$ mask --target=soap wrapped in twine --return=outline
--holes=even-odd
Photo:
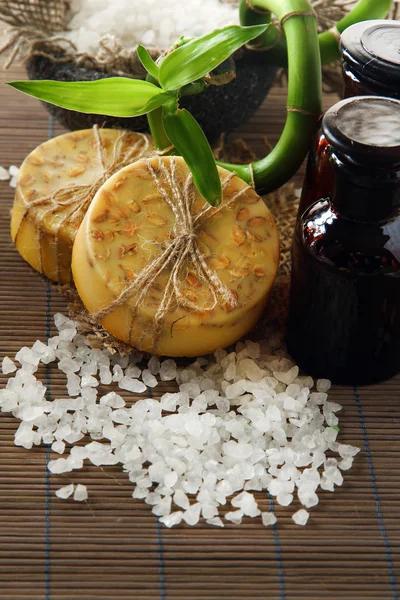
[[[192,215],[191,208],[196,196],[192,173],[188,174],[183,184],[178,180],[176,170],[176,160],[171,157],[169,169],[159,157],[157,169],[154,169],[150,161],[146,158],[145,165],[158,191],[165,202],[171,209],[175,217],[175,223],[168,241],[164,243],[163,250],[151,263],[144,267],[136,277],[110,304],[91,316],[95,321],[99,322],[134,298],[136,306],[131,310],[132,316],[128,343],[132,343],[132,331],[138,310],[145,302],[147,293],[160,274],[167,269],[170,273],[150,332],[154,337],[153,351],[156,347],[166,318],[174,308],[182,308],[189,312],[211,312],[219,305],[228,305],[232,310],[238,306],[238,297],[223,284],[215,271],[208,266],[204,255],[198,245],[198,234],[205,222],[222,210],[232,205],[252,187],[248,186],[235,194],[226,202],[222,201],[219,207],[215,208],[206,203],[203,209],[196,215]],[[195,271],[200,282],[204,283],[210,291],[210,302],[200,307],[182,293],[183,276],[188,266]],[[235,174],[231,172],[222,182],[222,189],[224,192]],[[139,344],[149,332],[147,331],[138,339]]]
[[[39,248],[39,259],[40,271],[43,272],[43,259],[42,244],[44,219],[61,212],[67,208],[72,208],[71,212],[65,215],[57,224],[55,236],[57,280],[60,276],[59,245],[60,233],[64,227],[74,221],[82,221],[97,191],[109,177],[125,166],[139,159],[145,155],[149,147],[149,139],[146,135],[137,133],[138,141],[125,152],[121,152],[127,137],[132,136],[131,132],[121,130],[115,143],[108,164],[104,145],[101,139],[98,126],[94,125],[93,130],[94,141],[97,152],[97,160],[100,173],[98,178],[91,184],[72,184],[60,189],[53,193],[34,200],[28,204],[22,195],[25,207],[15,238],[16,243],[23,222],[29,217],[31,213],[42,207],[46,208],[40,216],[37,222],[37,231],[36,235]],[[70,241],[74,241],[78,228],[77,226]]]

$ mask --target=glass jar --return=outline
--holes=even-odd
[[[342,33],[340,44],[343,62],[344,97],[371,95],[390,97],[400,99],[400,21],[373,20],[353,24]],[[332,172],[327,159],[328,150],[326,141],[319,127],[309,154],[304,182],[299,207],[299,216],[319,197],[326,195],[326,190],[331,186],[332,178]]]
[[[287,339],[288,349],[300,367],[315,377],[326,377],[337,383],[352,384],[364,384],[385,380],[400,371],[400,101],[371,96],[346,99],[329,109],[323,118],[322,131],[330,146],[329,159],[333,174],[332,187],[327,197],[322,197],[304,212],[297,222],[292,251],[292,271]]]

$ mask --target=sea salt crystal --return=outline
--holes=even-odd
[[[17,368],[14,362],[7,356],[3,358],[2,363],[2,373],[5,374],[9,374],[14,372],[18,369]]]
[[[74,373],[68,372],[67,375],[67,389],[69,396],[73,397],[79,395],[81,391],[81,380],[79,376],[78,376]]]
[[[161,365],[160,361],[158,357],[153,355],[149,360],[148,363],[148,370],[149,370],[151,374],[155,376],[159,374],[161,366]]]
[[[260,514],[261,512],[258,507],[253,495],[247,492],[243,492],[231,500],[232,507],[238,508],[242,511],[244,515],[254,517]]]
[[[99,385],[99,381],[94,377],[91,375],[83,375],[82,379],[81,380],[81,386],[84,387],[96,387]]]
[[[124,376],[124,373],[121,366],[117,364],[113,368],[113,376],[112,380],[115,382],[120,382]]]
[[[139,378],[141,375],[141,369],[135,364],[131,364],[126,368],[125,372],[125,376],[131,378]]]
[[[193,526],[197,524],[199,522],[201,510],[201,505],[200,503],[196,503],[192,505],[183,513],[183,520],[189,525]]]
[[[142,382],[136,379],[133,379],[129,377],[123,376],[118,384],[121,389],[129,391],[133,393],[142,393],[146,391],[146,385]]]
[[[7,169],[6,169],[2,166],[0,166],[0,181],[7,181],[10,179],[10,175]]]
[[[14,438],[14,442],[16,446],[21,446],[27,449],[31,449],[33,445],[34,438],[34,434],[32,428],[33,427],[31,423],[22,422],[19,427],[15,434]]]
[[[302,526],[306,525],[309,518],[309,514],[305,509],[301,509],[292,515],[292,517],[293,521],[298,525]]]
[[[274,513],[270,512],[262,512],[261,514],[262,522],[264,526],[271,526],[276,524],[277,520],[277,518]]]
[[[108,406],[114,409],[123,408],[126,404],[123,398],[119,395],[114,392],[109,392],[109,393],[100,398],[100,405],[107,406]]]
[[[104,385],[108,385],[112,383],[113,377],[111,372],[108,366],[106,365],[101,365],[99,369],[100,384]]]
[[[176,362],[170,359],[169,359],[162,361],[161,365],[159,373],[160,373],[160,377],[161,381],[170,381],[176,378],[177,372]]]
[[[244,515],[244,513],[240,510],[236,510],[238,511],[231,511],[226,513],[225,515],[225,519],[235,524],[240,524]]]
[[[292,367],[292,368],[285,372],[274,371],[273,374],[276,379],[281,382],[286,384],[287,385],[291,384],[297,378],[299,371],[299,367],[295,366]]]
[[[59,454],[63,454],[65,450],[65,444],[64,442],[60,440],[56,440],[52,445],[51,447],[52,451],[53,451]]]
[[[75,485],[71,484],[60,488],[55,492],[55,494],[58,498],[62,499],[66,499],[70,497],[74,492]]]
[[[168,515],[161,517],[160,517],[159,521],[169,528],[174,526],[180,523],[181,522],[184,515],[185,514],[181,511],[178,511],[171,513]]]
[[[329,380],[325,379],[318,379],[316,383],[316,388],[318,392],[321,392],[326,393],[331,387],[331,383]]]
[[[153,375],[151,374],[150,370],[146,369],[142,372],[142,379],[145,386],[152,388],[157,386],[158,384],[157,378]]]
[[[179,490],[177,490],[174,495],[173,500],[176,505],[184,509],[185,510],[187,510],[190,506],[189,500],[187,496],[183,491]]]
[[[206,522],[208,524],[214,526],[223,528],[225,526],[223,522],[220,517],[212,517],[214,518],[207,519]]]
[[[88,497],[87,487],[85,485],[79,484],[75,486],[74,496],[74,500],[79,502],[86,501]]]

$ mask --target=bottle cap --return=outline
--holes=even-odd
[[[389,89],[395,88],[398,93],[400,84],[400,22],[392,20],[371,20],[354,24],[346,29],[341,36],[340,46],[344,61],[348,63],[353,71],[363,79],[367,79]]]
[[[343,160],[343,155],[361,165],[369,166],[373,169],[394,168],[400,165],[400,100],[376,96],[360,96],[340,101],[326,112],[323,119],[322,129],[335,154],[339,154]]]

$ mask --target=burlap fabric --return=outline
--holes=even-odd
[[[15,60],[26,61],[35,56],[51,57],[55,62],[73,62],[79,66],[114,74],[127,75],[143,78],[145,73],[137,56],[135,48],[125,48],[114,36],[105,36],[101,41],[97,52],[93,54],[78,51],[74,44],[59,34],[67,29],[71,14],[68,0],[1,0],[0,5],[0,18],[10,25],[5,43],[0,48],[0,54],[4,55],[3,63],[7,68]],[[344,16],[354,2],[347,0],[311,0],[318,15],[319,27],[321,31],[329,29]],[[325,87],[327,91],[341,91],[340,65],[332,65],[324,69]],[[155,58],[163,51],[155,49],[151,53]],[[237,0],[220,0],[236,4]]]

